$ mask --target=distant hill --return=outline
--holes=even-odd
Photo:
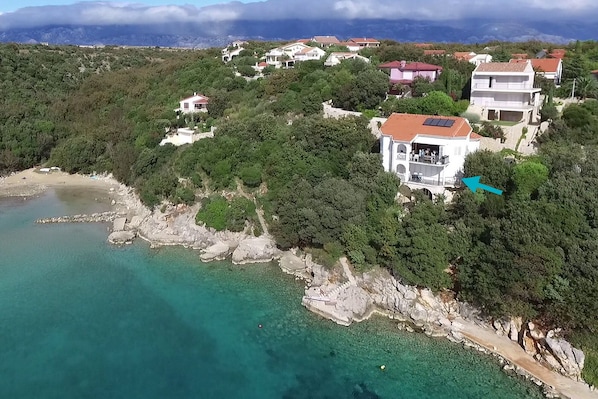
[[[71,25],[67,26],[50,26],[22,29],[12,29],[0,31],[0,41],[6,42],[92,45],[116,45],[205,48],[215,46],[222,46],[236,38],[268,40],[286,40],[311,37],[315,35],[335,35],[341,38],[368,36],[384,39],[412,42],[439,42],[482,43],[490,41],[518,41],[537,40],[562,44],[575,40],[598,40],[598,22],[520,22],[467,20],[434,22],[430,21],[400,20],[297,20],[261,21],[230,21],[201,26],[197,24],[96,26]]]

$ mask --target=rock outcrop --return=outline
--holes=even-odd
[[[112,232],[108,237],[108,241],[112,244],[118,245],[125,244],[131,244],[136,235],[135,234],[134,232],[130,231],[115,231],[117,232]]]
[[[222,241],[218,241],[218,242],[208,247],[204,250],[200,256],[200,259],[205,262],[211,261],[222,260],[226,259],[230,255],[231,251],[231,245]]]
[[[241,240],[232,254],[232,262],[235,264],[258,263],[271,261],[280,257],[281,253],[278,249],[274,240],[269,236],[263,235],[259,237],[249,237]]]
[[[382,313],[399,322],[398,327],[410,331],[420,331],[430,336],[443,336],[455,342],[460,342],[472,346],[462,335],[464,323],[471,323],[491,329],[515,342],[542,364],[574,380],[581,380],[581,373],[584,363],[584,354],[559,336],[559,331],[550,331],[545,334],[530,322],[526,323],[519,317],[505,319],[489,320],[480,316],[479,310],[465,303],[460,303],[450,297],[443,297],[433,294],[429,289],[422,289],[402,284],[384,270],[378,270],[358,276],[346,276],[341,268],[329,270],[312,262],[309,256],[301,257],[286,252],[281,258],[280,265],[283,270],[304,278],[308,281],[302,303],[308,309],[339,324],[347,326],[354,322],[366,319],[373,313]],[[518,367],[512,368],[523,373]]]

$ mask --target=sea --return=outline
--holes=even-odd
[[[152,249],[143,240],[121,248],[106,243],[109,225],[101,224],[34,224],[38,218],[107,210],[108,205],[96,192],[65,190],[50,191],[37,198],[0,199],[0,398],[15,399],[176,399],[254,399],[466,399],[516,399],[544,397],[536,385],[503,371],[496,359],[442,339],[398,330],[390,320],[380,317],[345,328],[307,311],[300,303],[305,284],[281,272],[275,263],[238,266],[228,262],[201,263],[197,252],[175,247]]]

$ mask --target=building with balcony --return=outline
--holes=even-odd
[[[511,59],[510,62],[513,63],[523,63],[529,61],[534,69],[535,73],[551,81],[556,85],[560,85],[561,81],[563,67],[562,66],[562,60],[559,58],[541,58],[536,59],[525,60],[517,59]]]
[[[294,42],[271,50],[265,54],[265,62],[269,65],[278,68],[292,68],[296,62],[311,60],[319,60],[327,53],[320,48],[307,46],[306,44],[299,42]]]
[[[179,108],[173,110],[178,113],[187,114],[197,112],[206,112],[208,111],[207,107],[209,102],[209,98],[203,95],[194,92],[194,95],[179,101]]]
[[[481,136],[474,133],[467,119],[460,117],[443,117],[437,116],[393,113],[380,128],[381,132],[380,145],[384,171],[396,173],[404,184],[413,189],[423,189],[429,196],[446,195],[446,189],[453,187],[459,183],[466,155],[479,149]]]
[[[540,97],[540,88],[534,87],[534,80],[535,72],[530,61],[519,63],[515,62],[505,63],[480,63],[472,73],[470,104],[479,109],[483,119],[492,120],[500,120],[518,122],[522,121],[533,122],[539,117]]]

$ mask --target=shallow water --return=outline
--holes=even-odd
[[[504,373],[495,360],[444,340],[397,331],[390,321],[381,318],[345,328],[315,316],[299,305],[303,286],[271,264],[234,267],[230,262],[202,264],[196,252],[175,248],[152,250],[143,242],[119,249],[106,244],[107,226],[102,224],[36,225],[32,222],[37,218],[104,210],[106,204],[64,192],[25,201],[18,199],[0,200],[0,398],[258,398],[262,399],[339,398],[502,398],[542,398],[536,386]]]

